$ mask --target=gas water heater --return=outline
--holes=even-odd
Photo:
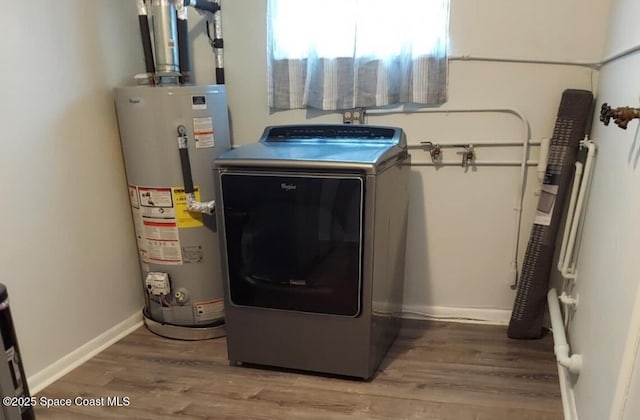
[[[191,85],[188,39],[185,7],[192,5],[209,13],[219,13],[215,2],[168,0],[138,0],[139,18],[147,73],[137,77],[138,85],[115,89],[115,100],[130,200],[145,295],[144,321],[149,330],[166,337],[195,340],[224,336],[224,308],[217,228],[214,213],[213,160],[231,147],[225,86],[221,84],[203,86]],[[152,48],[151,37],[155,42]]]

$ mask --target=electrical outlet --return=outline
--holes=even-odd
[[[354,108],[354,109],[343,111],[343,124],[364,124],[365,112],[365,108]]]

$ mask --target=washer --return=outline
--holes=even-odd
[[[365,378],[372,377],[397,334],[402,303],[406,236],[409,166],[410,161],[404,133],[400,128],[344,125],[296,125],[267,127],[259,142],[224,152],[215,162],[215,180],[217,195],[217,220],[220,230],[228,356],[230,361],[250,363]]]

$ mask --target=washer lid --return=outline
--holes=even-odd
[[[358,125],[290,125],[267,127],[258,143],[241,146],[223,153],[215,162],[217,167],[236,166],[262,166],[311,167],[328,166],[351,167],[372,172],[384,162],[406,150],[406,137],[401,128]]]

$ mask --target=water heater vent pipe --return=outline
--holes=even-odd
[[[201,12],[212,13],[214,22],[214,39],[209,35],[207,22],[207,32],[214,49],[216,64],[216,80],[218,84],[224,84],[223,54],[223,46],[220,10],[220,0],[211,1],[203,0],[136,0],[146,71],[146,77],[151,85],[164,82],[188,84],[193,82],[190,52],[189,47],[190,42],[189,36],[187,7],[193,7]]]
[[[151,0],[151,15],[153,23],[154,39],[154,50],[156,71],[158,76],[163,77],[174,77],[179,76],[180,68],[179,64],[178,43],[176,11],[176,4],[171,0]]]

